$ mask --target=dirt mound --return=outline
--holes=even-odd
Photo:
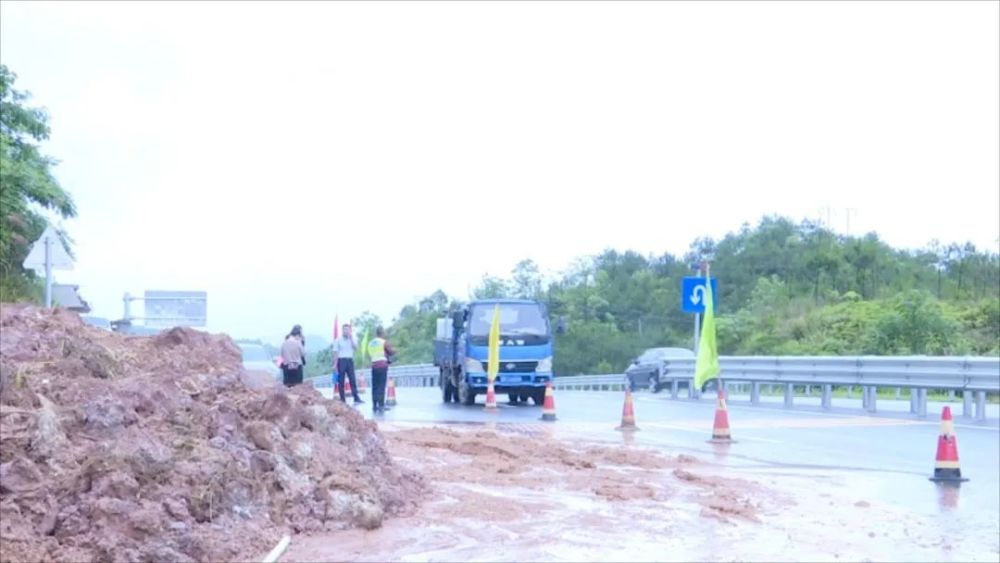
[[[327,401],[310,387],[250,389],[244,383],[239,350],[229,338],[177,327],[153,337],[125,336],[84,325],[74,313],[4,304],[0,314],[0,561],[70,560],[75,561],[173,561],[246,559],[267,551],[285,530],[308,531],[379,527],[386,516],[411,513],[427,487],[422,478],[393,464],[375,425],[339,402]]]

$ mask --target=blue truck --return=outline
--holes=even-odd
[[[488,338],[495,306],[499,305],[500,317],[500,352],[499,372],[494,382],[495,391],[498,395],[507,394],[511,402],[527,402],[530,397],[537,406],[543,404],[546,385],[553,380],[553,337],[546,307],[538,301],[515,299],[483,299],[473,301],[461,310],[453,312],[451,318],[438,319],[435,346],[434,363],[440,370],[440,383],[443,401],[473,405],[477,395],[487,393]],[[565,331],[561,320],[555,332]]]

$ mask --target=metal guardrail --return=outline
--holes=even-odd
[[[413,387],[438,387],[439,369],[432,364],[413,364],[409,365],[390,366],[388,376],[394,380],[396,386]],[[310,381],[315,388],[333,387],[332,377],[330,373],[306,379],[306,383]],[[370,386],[371,378],[371,368],[364,368],[356,371],[356,378],[363,378],[365,387]]]
[[[934,389],[962,393],[964,417],[972,417],[974,400],[976,420],[985,420],[986,394],[1000,392],[1000,358],[986,357],[871,356],[849,357],[818,356],[735,356],[720,358],[720,376],[727,388],[739,386],[748,388],[751,404],[760,404],[761,385],[784,387],[784,403],[789,409],[794,405],[795,386],[804,386],[807,395],[813,385],[821,387],[821,407],[831,409],[833,390],[839,387],[862,387],[862,407],[869,412],[876,412],[878,388],[896,388],[898,397],[901,389],[910,389],[910,411],[919,416],[927,416],[927,391]],[[687,385],[689,398],[698,398],[698,390],[691,387],[696,361],[692,358],[674,359],[666,359],[660,375],[660,384],[670,386],[672,397],[677,398],[680,384]]]
[[[1000,358],[969,357],[877,356],[845,357],[819,356],[785,357],[735,356],[720,358],[721,376],[726,381],[805,384],[820,385],[847,385],[1000,392]],[[695,364],[694,358],[674,359],[666,359],[661,381],[686,380],[693,379]]]
[[[615,391],[624,391],[627,381],[624,374],[608,374],[604,375],[589,375],[558,377],[554,378],[553,384],[553,388],[557,390],[592,390]]]

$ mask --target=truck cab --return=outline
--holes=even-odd
[[[553,380],[553,352],[552,331],[545,306],[538,301],[514,299],[484,299],[474,301],[448,318],[438,320],[438,332],[435,342],[435,364],[441,371],[440,383],[444,402],[460,402],[467,405],[474,405],[476,396],[487,392],[488,339],[495,307],[499,305],[500,324],[499,371],[494,382],[496,394],[507,394],[512,402],[533,400],[536,405],[542,405],[546,386]]]

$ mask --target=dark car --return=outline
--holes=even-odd
[[[680,348],[651,348],[643,352],[640,356],[633,360],[630,366],[626,370],[625,374],[627,382],[632,389],[646,388],[655,393],[661,389],[661,378],[664,374],[665,360],[673,358],[695,358],[694,352],[688,349]]]

